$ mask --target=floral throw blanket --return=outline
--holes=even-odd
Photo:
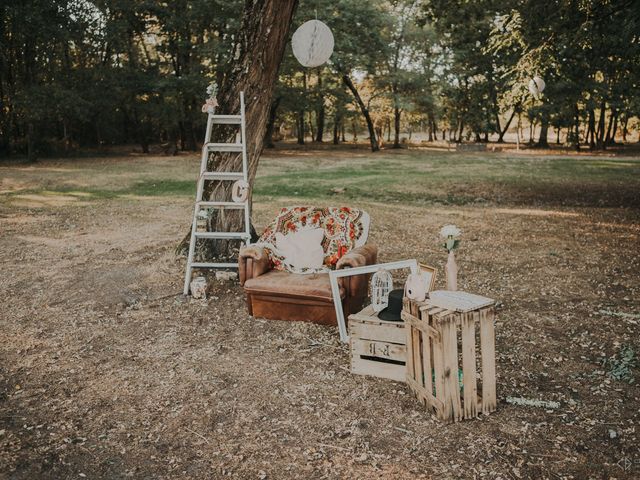
[[[275,220],[266,227],[257,244],[267,249],[274,269],[304,274],[326,272],[335,268],[335,264],[341,257],[354,248],[365,244],[368,236],[369,226],[369,215],[364,211],[358,209],[346,207],[313,207],[298,206],[282,208]],[[285,235],[305,228],[320,228],[324,230],[324,237],[322,241],[322,246],[325,254],[324,259],[324,265],[318,269],[296,269],[286,263],[276,248],[275,234],[279,232]]]

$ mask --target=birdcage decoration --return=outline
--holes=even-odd
[[[378,313],[388,306],[388,300],[389,294],[393,288],[393,279],[391,274],[386,270],[380,269],[372,275],[370,288],[371,294],[371,304],[374,311]]]

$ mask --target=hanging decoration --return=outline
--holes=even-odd
[[[248,197],[249,191],[249,184],[244,180],[238,180],[233,184],[232,189],[232,200],[236,203],[240,203],[246,201]]]
[[[387,307],[389,294],[393,288],[393,279],[390,273],[387,270],[381,269],[372,275],[371,282],[371,304],[374,311],[378,313]]]
[[[214,80],[207,88],[207,93],[208,97],[202,107],[202,112],[212,114],[214,113],[215,109],[218,105],[217,99],[216,99],[218,88],[217,84]]]
[[[294,55],[300,64],[306,67],[317,67],[327,62],[333,53],[334,45],[334,37],[329,27],[324,23],[316,19],[308,21],[301,25],[294,33],[292,39],[292,46]]]
[[[529,82],[528,87],[531,94],[537,97],[544,91],[546,85],[543,79],[538,76],[534,76]]]

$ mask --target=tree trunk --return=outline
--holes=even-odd
[[[344,83],[347,87],[352,93],[357,103],[360,108],[361,112],[365,119],[369,133],[370,139],[370,143],[372,152],[379,151],[379,147],[378,143],[376,139],[376,135],[373,122],[371,118],[368,110],[362,99],[359,94],[355,86],[347,74],[343,74],[342,77]]]
[[[234,50],[236,54],[230,71],[223,80],[217,97],[221,113],[237,113],[240,109],[240,92],[244,92],[245,100],[245,124],[246,136],[243,140],[246,146],[249,184],[253,186],[263,145],[275,84],[288,36],[290,26],[298,0],[246,0],[239,31],[243,34],[238,36]],[[219,231],[241,231],[243,226],[242,210],[234,210],[222,215],[215,215],[211,220]],[[211,155],[207,169],[211,172],[214,161],[217,171],[242,171],[242,156],[236,154]],[[232,182],[217,182],[206,182],[204,198],[212,200],[229,199]],[[235,255],[228,242],[222,247],[213,245],[205,250],[220,258]],[[227,140],[234,140],[237,129],[222,127],[222,131]],[[181,246],[187,245],[190,234],[181,242]],[[250,205],[252,198],[252,190],[250,190]]]
[[[297,115],[296,123],[297,127],[296,129],[297,133],[297,143],[304,146],[305,141],[306,125],[304,115],[304,110],[300,109],[302,110],[298,110]]]
[[[591,150],[595,149],[596,144],[595,143],[595,113],[593,108],[589,108],[588,113],[588,128],[587,137],[585,140],[589,143],[589,147]]]
[[[319,68],[318,75],[318,103],[316,111],[317,133],[316,131],[315,142],[323,142],[325,121],[325,111],[324,98],[322,90],[322,79],[321,74]]]
[[[623,142],[627,142],[628,126],[629,115],[625,113],[625,117],[623,122],[622,137]]]
[[[277,116],[277,110],[281,101],[282,97],[278,96],[273,101],[270,108],[269,112],[267,125],[264,142],[266,148],[274,148],[275,146],[273,142],[273,133],[275,125],[275,121]]]
[[[543,114],[542,116],[540,133],[538,141],[536,145],[539,148],[549,148],[548,139],[548,134],[549,120],[547,115]]]
[[[615,143],[612,136],[614,122],[615,124],[617,117],[617,112],[615,108],[612,108],[611,113],[609,120],[606,134],[604,142],[607,145],[611,145]]]
[[[394,141],[393,148],[396,149],[401,148],[400,141],[400,129],[401,111],[396,104],[394,107]]]
[[[345,130],[346,130],[344,122],[344,119],[341,119],[340,125],[341,135],[341,142],[346,142],[346,134]]]
[[[35,127],[33,121],[29,120],[27,124],[27,158],[28,162],[34,162],[37,160],[37,156],[35,136]]]
[[[497,141],[497,143],[504,143],[504,137],[514,118],[518,109],[518,107],[514,107],[514,108],[510,116],[505,125],[501,130],[499,127],[499,137]]]
[[[600,113],[598,122],[598,126],[596,142],[596,149],[605,149],[606,147],[604,143],[605,127],[605,121],[606,105],[603,100],[600,107]]]
[[[337,146],[340,142],[340,126],[341,118],[339,113],[336,109],[335,117],[334,115],[333,136],[333,144]]]

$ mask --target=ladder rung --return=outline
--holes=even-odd
[[[196,203],[198,207],[217,207],[233,209],[244,209],[246,205],[244,202],[240,203],[233,202],[211,201],[201,201]]]
[[[212,123],[217,124],[241,124],[241,115],[212,115],[211,117]]]
[[[193,268],[238,268],[238,264],[236,263],[210,263],[200,262],[196,262],[191,264],[192,269]]]
[[[244,174],[241,172],[204,172],[202,175],[205,180],[235,180],[244,179]]]
[[[198,238],[223,239],[241,239],[250,238],[250,235],[244,232],[195,232],[195,237]]]
[[[210,151],[229,152],[242,152],[242,144],[232,143],[205,143],[205,148]]]

